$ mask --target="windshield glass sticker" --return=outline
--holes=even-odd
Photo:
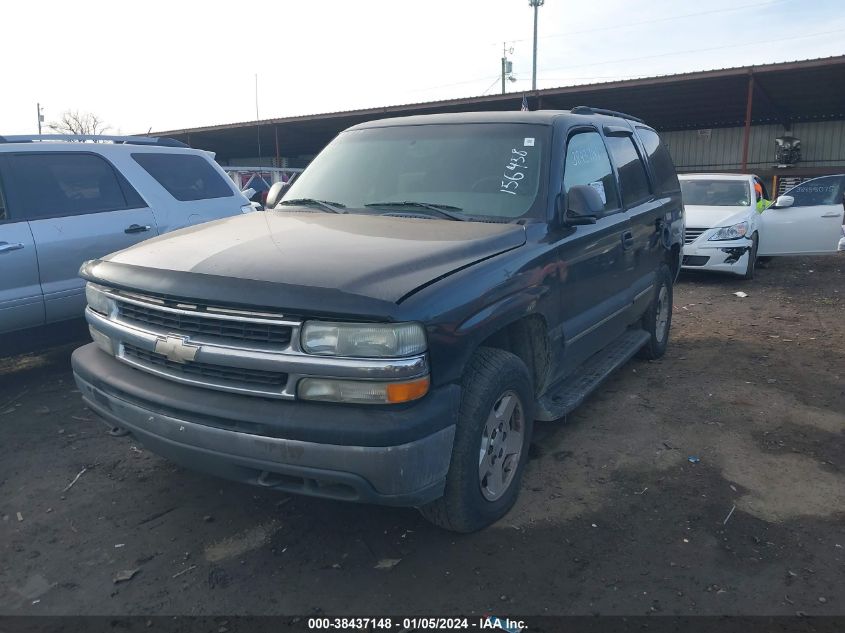
[[[521,180],[525,179],[526,161],[526,157],[529,151],[513,148],[511,154],[508,165],[507,163],[501,184],[500,192],[516,195]],[[525,139],[527,143],[529,139]],[[534,139],[530,139],[532,143]]]
[[[535,144],[535,139],[532,137],[526,137],[524,140],[524,146],[527,147],[533,147]]]
[[[596,181],[588,183],[590,187],[594,188],[599,194],[601,198],[603,204],[607,204],[606,194],[604,184],[602,181]]]

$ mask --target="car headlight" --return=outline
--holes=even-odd
[[[417,323],[377,324],[358,324],[312,321],[305,323],[302,329],[301,342],[304,351],[314,355],[367,358],[384,358],[405,357],[423,353],[426,349],[426,339],[423,327]]]
[[[749,229],[749,224],[747,221],[743,221],[734,225],[720,228],[710,237],[708,241],[731,240],[742,238],[746,235]]]
[[[88,306],[94,311],[104,315],[107,315],[110,311],[110,302],[107,296],[104,292],[105,288],[94,283],[88,282],[86,285],[86,298]]]

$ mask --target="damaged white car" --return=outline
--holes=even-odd
[[[836,251],[843,217],[843,192],[845,176],[839,175],[821,177],[804,182],[782,195],[770,206],[765,186],[758,176],[748,174],[681,174],[680,180],[686,216],[686,226],[682,268],[730,273],[748,279],[753,278],[758,257],[767,256],[828,254]]]

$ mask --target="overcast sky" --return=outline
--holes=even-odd
[[[532,13],[527,0],[328,0],[225,2],[180,0],[132,2],[74,0],[3,2],[0,57],[3,61],[0,134],[36,133],[36,101],[42,103],[48,123],[70,108],[97,113],[119,133],[161,131],[255,119],[255,72],[259,77],[259,112],[261,119],[486,94],[501,91],[498,79],[503,40],[509,42],[517,82],[508,84],[509,93],[530,89]],[[540,10],[538,85],[544,87],[845,54],[845,17],[841,0],[657,0],[635,3],[618,0],[547,0]]]

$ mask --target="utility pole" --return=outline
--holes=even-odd
[[[506,89],[505,83],[506,79],[506,67],[507,61],[505,49],[506,45],[507,44],[503,43],[503,55],[501,59],[501,93],[505,95]]]
[[[506,94],[506,80],[515,81],[517,80],[512,76],[513,67],[512,62],[508,60],[507,55],[513,53],[513,48],[507,48],[507,43],[503,41],[503,54],[501,60],[501,90],[502,94]]]
[[[256,72],[255,77],[255,101],[256,119],[257,141],[257,145],[259,164],[261,161],[262,156],[261,143],[260,119],[259,117],[258,92],[258,75]]]
[[[537,90],[537,43],[538,21],[538,10],[540,6],[543,6],[545,0],[529,0],[529,6],[533,7],[534,15],[533,48],[532,82],[532,90]]]
[[[44,117],[41,110],[40,103],[37,103],[37,115],[38,127],[38,131],[39,137],[42,133],[42,124],[44,121]]]

